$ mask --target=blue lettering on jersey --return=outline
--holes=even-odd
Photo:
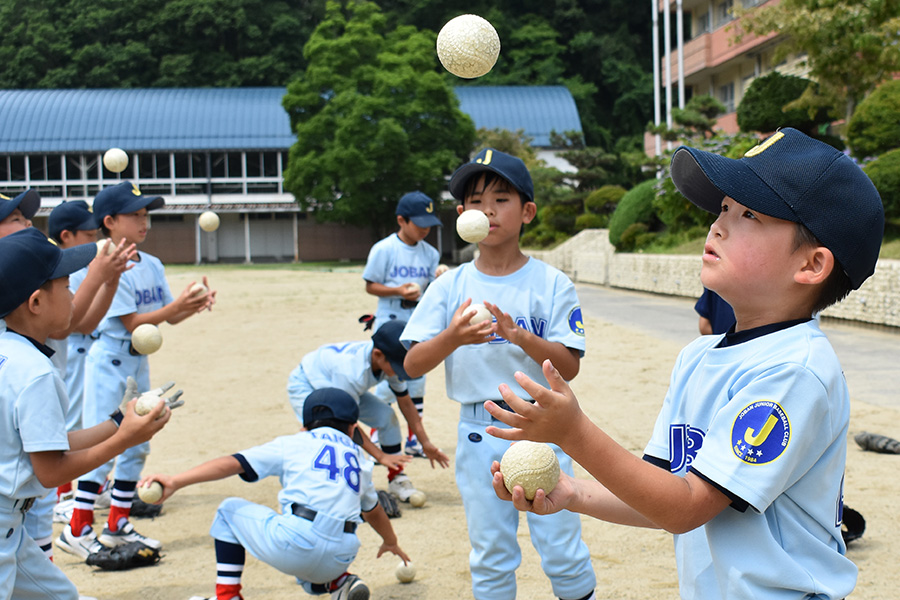
[[[343,343],[345,344],[335,345],[328,345],[327,348],[334,351],[334,352],[339,353],[343,352],[350,344],[351,343]]]
[[[157,286],[157,287],[135,291],[135,297],[136,305],[140,306],[143,304],[150,304],[155,302],[159,303],[163,303],[164,294],[161,286]]]
[[[686,424],[674,424],[669,426],[670,442],[670,455],[669,459],[671,472],[676,473],[686,471],[691,465],[697,453],[702,446],[705,435],[704,431]]]
[[[580,306],[573,309],[568,316],[568,323],[571,331],[577,335],[584,336],[585,333],[582,315]]]
[[[547,327],[548,323],[546,319],[531,317],[527,317],[519,316],[514,319],[516,326],[522,329],[526,330],[543,339],[546,339]],[[492,344],[501,344],[510,343],[506,339],[494,334],[488,342]]]
[[[0,355],[0,367],[1,369],[7,360],[8,360],[6,356]]]
[[[750,464],[763,464],[775,460],[782,454],[789,444],[791,431],[788,416],[781,406],[770,400],[760,400],[750,404],[739,413],[735,419],[732,431],[733,453],[741,460]]]
[[[313,469],[325,472],[331,481],[343,480],[351,490],[358,493],[360,489],[361,476],[359,459],[355,452],[347,451],[341,455],[334,446],[324,443],[313,461]]]
[[[394,266],[389,273],[389,278],[398,278],[405,279],[422,278],[427,279],[431,276],[428,267],[421,267],[413,265],[407,266]]]

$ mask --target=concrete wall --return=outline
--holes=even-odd
[[[699,297],[702,291],[699,275],[701,264],[699,256],[676,256],[670,255],[617,253],[609,242],[607,230],[585,230],[554,249],[546,251],[527,251],[531,255],[561,269],[574,281],[676,296]],[[879,260],[875,274],[866,281],[860,289],[853,292],[842,302],[823,311],[823,316],[877,325],[900,327],[900,260]]]

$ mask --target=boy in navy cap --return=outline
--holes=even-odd
[[[521,561],[518,536],[519,516],[514,507],[497,499],[487,477],[491,462],[500,458],[509,444],[484,435],[485,427],[495,422],[484,408],[486,400],[501,400],[496,387],[520,369],[539,377],[541,361],[551,358],[569,380],[577,375],[585,346],[584,332],[579,301],[573,283],[561,271],[524,254],[518,244],[522,228],[536,216],[532,178],[523,160],[488,147],[454,172],[448,190],[459,201],[458,214],[467,209],[480,210],[489,218],[490,232],[479,244],[479,257],[437,278],[423,297],[400,338],[411,347],[404,363],[409,376],[418,376],[445,362],[447,396],[460,404],[456,457],[456,482],[463,501],[471,547],[469,560],[474,598],[481,600],[516,599],[516,571]],[[567,600],[593,599],[596,580],[588,547],[581,538],[581,518],[568,512],[547,517],[529,516],[528,525],[532,544],[541,556],[541,565],[557,597]],[[472,301],[483,302],[495,319],[470,324]],[[556,452],[562,471],[572,474],[572,460],[557,448]]]
[[[85,428],[98,423],[117,405],[125,390],[128,376],[134,377],[141,392],[151,389],[148,358],[135,351],[131,344],[131,333],[139,325],[146,323],[157,325],[163,322],[176,324],[212,306],[215,292],[191,293],[192,281],[176,299],[171,295],[161,260],[144,252],[136,252],[129,263],[130,268],[121,275],[115,295],[110,307],[97,329],[97,338],[89,350],[85,369],[83,421]],[[136,541],[158,549],[161,543],[136,532],[129,520],[136,485],[149,452],[149,443],[128,449],[114,461],[110,460],[78,480],[72,517],[55,543],[63,550],[84,557],[100,548],[99,544],[114,546]],[[102,230],[117,248],[144,242],[149,230],[149,211],[164,207],[163,197],[144,196],[133,183],[125,181],[100,191],[94,199],[93,211]],[[92,528],[94,502],[115,465],[109,516],[101,534],[98,538]]]
[[[148,440],[168,422],[163,402],[141,418],[133,411],[134,399],[129,402],[125,412],[115,410],[114,415],[89,430],[67,433],[65,419],[67,401],[64,385],[48,357],[53,352],[44,344],[51,333],[67,327],[73,313],[72,295],[68,288],[68,276],[89,263],[97,253],[94,245],[61,250],[35,229],[29,228],[0,238],[0,318],[5,319],[7,327],[0,335],[0,532],[0,598],[50,597],[65,600],[76,600],[79,596],[75,587],[58,568],[46,558],[36,543],[24,531],[25,514],[35,497],[96,467],[131,446]]]
[[[517,372],[515,380],[538,404],[525,403],[504,384],[500,392],[515,414],[489,403],[490,414],[516,429],[489,427],[488,433],[509,440],[529,439],[557,443],[571,454],[596,480],[576,480],[565,475],[549,496],[540,491],[530,503],[517,487],[511,498],[494,463],[494,491],[520,509],[545,514],[567,509],[617,523],[666,529],[674,534],[682,599],[747,600],[765,598],[842,600],[854,590],[858,568],[848,559],[842,534],[843,486],[850,407],[849,393],[837,357],[812,315],[856,290],[874,271],[883,235],[884,211],[878,192],[863,171],[844,154],[791,128],[782,129],[737,160],[682,146],[673,154],[671,172],[676,187],[696,205],[719,216],[709,230],[702,260],[701,281],[733,306],[737,324],[730,333],[699,337],[681,352],[643,461],[616,443],[583,414],[567,383],[549,360],[543,366],[550,390]]]
[[[361,516],[383,539],[377,557],[389,551],[408,562],[409,558],[400,547],[389,519],[378,501],[372,478],[373,463],[355,442],[359,440],[359,405],[348,392],[335,388],[322,388],[309,393],[302,410],[304,431],[277,438],[265,444],[206,462],[174,476],[154,475],[144,478],[141,485],[158,480],[163,486],[163,501],[186,486],[236,475],[249,482],[256,482],[270,476],[280,477],[282,488],[278,494],[279,512],[241,498],[228,498],[220,504],[210,531],[215,543],[217,579],[215,593],[209,600],[233,600],[242,598],[240,582],[247,550],[259,560],[295,577],[309,594],[330,594],[333,600],[365,600],[369,598],[369,589],[358,576],[347,572],[360,547],[356,531]]]
[[[418,190],[401,196],[396,208],[397,232],[376,243],[370,250],[363,275],[366,292],[379,298],[373,324],[376,329],[389,320],[396,319],[407,321],[421,296],[435,277],[440,258],[439,252],[425,240],[433,227],[442,225],[436,213],[436,205],[432,199]],[[407,382],[408,388],[419,415],[423,415],[425,384],[425,376]],[[410,429],[406,442],[405,452],[411,456],[425,457],[422,447]],[[393,442],[384,447],[387,442],[379,437],[386,453],[397,453],[401,448],[395,448]],[[376,393],[383,398],[390,398],[390,394],[385,385],[380,385]]]
[[[31,220],[39,209],[41,198],[36,191],[29,189],[13,198],[0,194],[0,238],[9,234],[32,226]]]

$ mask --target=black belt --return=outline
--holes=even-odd
[[[33,505],[36,499],[34,496],[30,498],[16,500],[14,504],[14,508],[19,510],[24,513],[28,511]]]
[[[291,508],[293,514],[310,521],[314,521],[317,514],[317,512],[303,505],[295,503],[292,503]],[[355,533],[358,523],[351,521],[345,521],[343,529],[344,533]]]
[[[401,299],[400,304],[401,308],[406,309],[414,309],[418,305],[418,301],[413,301],[409,300]]]

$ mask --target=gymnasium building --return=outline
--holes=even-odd
[[[141,248],[168,263],[364,260],[376,239],[374,231],[332,223],[318,223],[282,188],[289,148],[296,140],[281,102],[285,88],[254,88],[0,90],[0,192],[11,197],[30,187],[42,195],[42,205],[34,224],[46,232],[46,217],[54,206],[65,200],[91,200],[99,190],[125,179],[135,182],[144,194],[163,195],[167,206],[150,214],[153,231]],[[550,150],[550,132],[582,131],[574,100],[564,86],[524,87],[457,87],[461,110],[472,118],[477,128],[523,130],[550,165],[565,168]],[[450,256],[455,248],[454,212],[446,211],[447,225],[432,231],[428,241]],[[127,151],[129,164],[123,173],[112,173],[103,166],[102,154],[113,146]],[[197,217],[208,209],[220,215],[221,225],[214,233],[200,230]]]

